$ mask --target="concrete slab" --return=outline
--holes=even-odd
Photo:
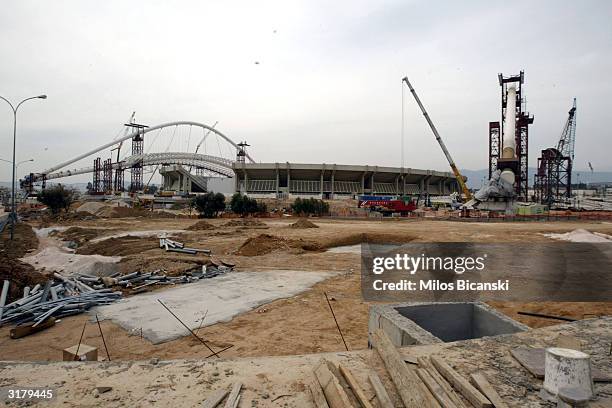
[[[144,337],[154,344],[158,344],[184,336],[189,335],[187,330],[159,304],[158,299],[162,300],[186,325],[193,329],[197,329],[203,316],[208,309],[204,326],[230,320],[235,316],[272,301],[293,296],[306,290],[321,281],[335,275],[333,272],[315,272],[284,270],[259,272],[235,272],[211,279],[204,280],[174,288],[131,297],[110,305],[92,309],[92,313],[97,313],[99,318],[110,319],[127,330],[142,331]]]

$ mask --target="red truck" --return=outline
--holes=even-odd
[[[381,213],[384,215],[390,215],[393,213],[399,213],[403,216],[408,215],[417,208],[416,203],[412,200],[405,201],[397,199],[385,200],[369,199],[359,200],[358,207],[363,208],[367,208],[371,211],[376,211]]]

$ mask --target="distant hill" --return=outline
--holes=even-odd
[[[572,172],[572,182],[575,183],[581,182],[582,183],[587,183],[612,182],[612,172],[600,172],[580,171]],[[481,170],[461,170],[461,173],[468,178],[468,187],[473,188],[478,188],[482,185],[483,179],[488,179],[488,169],[483,169]],[[533,185],[534,177],[537,168],[529,168],[529,173],[530,185]]]

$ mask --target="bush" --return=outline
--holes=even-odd
[[[225,210],[225,196],[220,193],[216,193],[210,192],[203,195],[199,195],[195,197],[192,201],[193,206],[200,214],[200,218],[213,218],[217,216],[219,212]]]
[[[242,216],[250,215],[258,213],[267,213],[267,208],[266,204],[262,202],[258,202],[256,199],[250,198],[247,196],[239,193],[235,193],[232,197],[230,203],[230,207],[233,212]]]
[[[63,209],[67,211],[75,199],[75,190],[66,188],[63,185],[59,184],[58,185],[44,189],[38,196],[38,201],[48,206],[51,210],[53,214],[58,214]]]
[[[329,204],[322,200],[311,198],[305,199],[297,198],[291,206],[293,212],[299,215],[315,215],[320,216],[329,213]]]

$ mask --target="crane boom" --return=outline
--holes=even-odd
[[[455,163],[446,147],[435,126],[411,84],[406,76],[402,79],[407,85],[409,89],[416,101],[430,127],[444,154],[466,198],[466,202],[472,199],[472,195],[467,186],[463,177],[459,171]]]

